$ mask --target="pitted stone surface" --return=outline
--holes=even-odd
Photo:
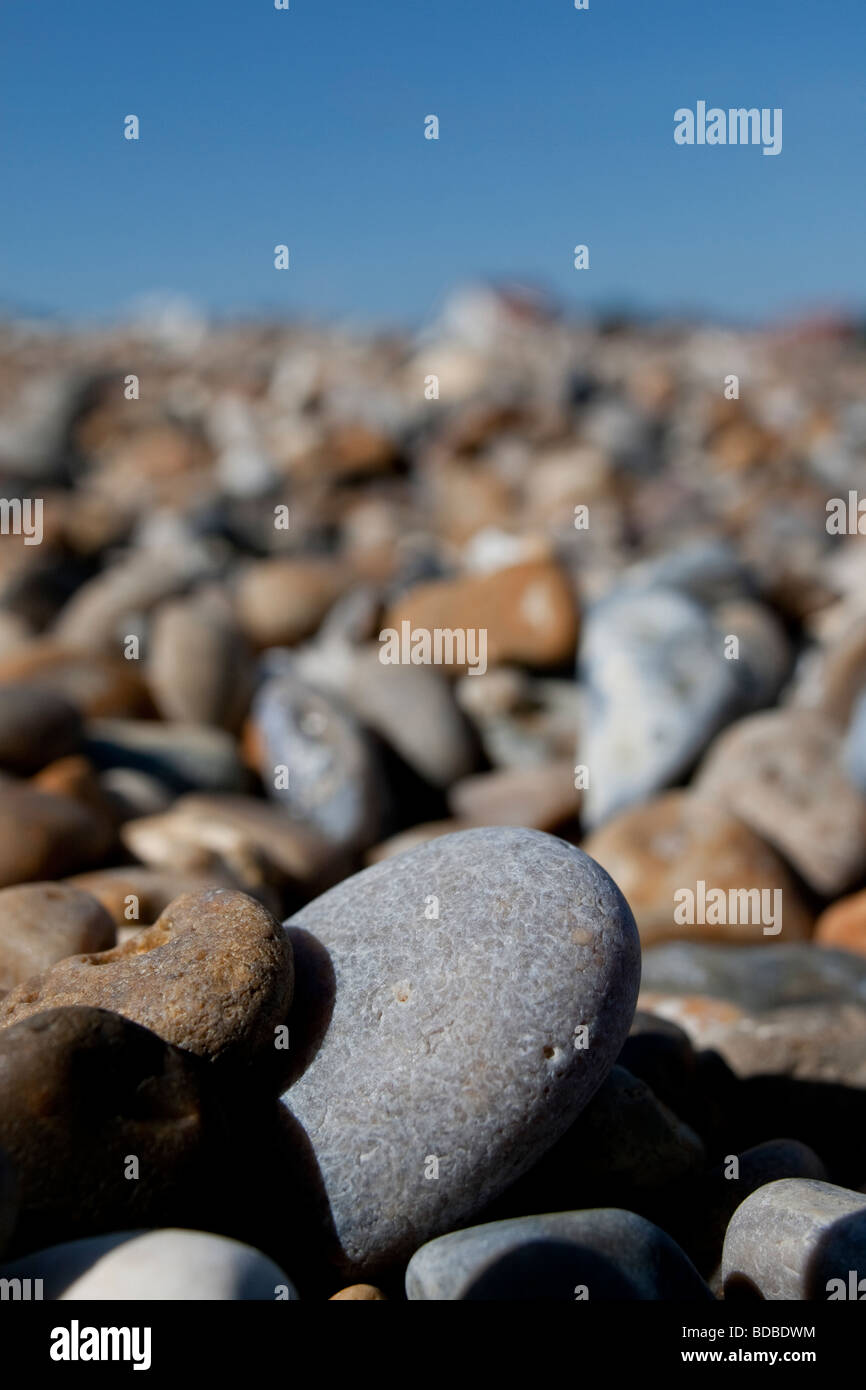
[[[153,926],[107,952],[69,957],[11,991],[0,1004],[0,1028],[47,1010],[72,1005],[88,1005],[112,1011],[148,1027],[165,1041],[212,1060],[249,1061],[255,1054],[274,1047],[274,1028],[284,1022],[292,1000],[292,951],[277,923],[261,905],[244,894],[217,889],[183,895],[168,907]]]
[[[355,875],[304,908],[287,922],[298,975],[293,1046],[299,1078],[282,1099],[306,1132],[341,1250],[334,1257],[345,1271],[357,1275],[407,1256],[424,1240],[468,1219],[523,1172],[562,1135],[607,1075],[628,1034],[641,971],[637,932],[629,907],[607,874],[581,851],[540,831],[484,827],[446,836]],[[579,1045],[583,1026],[588,1029],[588,1047]]]
[[[610,1208],[522,1217],[478,1226],[444,1236],[423,1246],[413,1257],[406,1272],[406,1289],[409,1300],[548,1300],[574,1302],[578,1285],[584,1287],[587,1301],[671,1299],[709,1301],[713,1296],[687,1257],[665,1232],[634,1212]]]

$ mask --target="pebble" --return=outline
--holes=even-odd
[[[729,809],[784,856],[814,890],[826,896],[837,895],[856,883],[866,872],[866,802],[848,781],[842,768],[841,741],[836,729],[817,711],[782,709],[752,715],[732,726],[715,742],[697,776],[696,792]]]
[[[132,554],[107,568],[82,585],[65,605],[51,635],[66,647],[100,650],[109,653],[122,652],[126,635],[138,633],[140,618],[163,600],[184,589],[195,572],[194,552],[181,547],[163,548],[157,557],[145,550]]]
[[[814,940],[816,945],[834,948],[866,956],[866,889],[839,900],[823,911],[815,925]]]
[[[124,767],[150,774],[178,792],[197,790],[235,791],[244,789],[246,779],[234,739],[224,730],[199,724],[165,723],[146,721],[104,719],[90,721],[86,729],[86,753],[95,765],[102,769]]]
[[[588,688],[585,720],[577,759],[589,769],[589,782],[584,800],[584,815],[591,828],[632,804],[641,802],[683,775],[738,706],[738,683],[723,655],[723,642],[709,615],[692,600],[675,591],[660,589],[634,593],[625,590],[596,604],[586,618],[580,650],[579,675]]]
[[[162,913],[154,926],[109,951],[63,960],[10,992],[0,1003],[0,1029],[49,1009],[80,1004],[110,1010],[152,1030],[165,1041],[213,1061],[242,1064],[274,1048],[275,1028],[284,1023],[292,999],[292,951],[278,925],[260,904],[243,894],[219,889],[181,896]]]
[[[738,1207],[729,1224],[724,1243],[722,1274],[726,1301],[757,1299],[827,1301],[831,1298],[861,1298],[866,1284],[860,1289],[860,1280],[866,1280],[866,1195],[812,1179],[782,1179],[759,1188]]]
[[[747,1014],[707,1030],[701,1040],[704,1046],[711,1046],[724,1058],[738,1076],[778,1074],[822,1082],[838,1082],[853,1087],[866,1087],[866,1008],[835,1002],[831,1004],[803,1004],[776,1008],[761,1014]]]
[[[583,849],[608,871],[621,888],[633,910],[644,947],[675,939],[767,943],[802,940],[809,936],[813,918],[787,868],[774,851],[736,817],[721,806],[678,789],[617,814],[583,842]],[[743,899],[731,895],[760,889],[761,899]],[[707,899],[716,889],[724,895],[721,906]]]
[[[376,842],[383,828],[385,816],[382,776],[373,748],[355,719],[337,702],[286,673],[265,682],[254,700],[251,718],[254,733],[258,768],[266,793],[287,809],[293,818],[310,827],[339,851],[354,855]],[[278,778],[287,785],[276,785]]]
[[[353,1284],[332,1295],[330,1301],[387,1301],[386,1296],[383,1292],[371,1284]]]
[[[654,1300],[710,1301],[713,1296],[688,1258],[663,1230],[629,1210],[601,1209],[529,1216],[477,1226],[447,1234],[422,1246],[413,1256],[406,1271],[406,1292],[409,1300],[494,1300],[547,1301]]]
[[[866,798],[866,693],[857,699],[843,747],[843,758],[846,773],[852,784],[858,791],[862,797]]]
[[[440,821],[422,823],[395,835],[368,850],[365,857],[366,863],[371,865],[405,852],[437,838],[474,827],[452,818]]]
[[[577,635],[577,611],[572,589],[565,572],[551,561],[534,561],[480,575],[472,575],[420,585],[403,594],[387,612],[381,628],[402,631],[401,624],[408,620],[411,630],[460,629],[486,630],[488,666],[516,662],[532,667],[553,667],[573,659]],[[455,674],[467,672],[467,665],[455,664],[441,668]]]
[[[331,856],[329,844],[311,830],[291,820],[281,808],[250,797],[210,793],[181,796],[166,814],[127,821],[121,832],[121,839],[138,858],[155,867],[177,873],[209,873],[237,885],[254,896],[266,888],[282,889],[288,885],[316,885],[325,877]]]
[[[164,719],[236,730],[246,713],[252,694],[250,653],[229,605],[219,592],[205,591],[191,598],[175,600],[161,605],[155,614],[149,636],[147,679],[155,703]]]
[[[222,1121],[209,1096],[205,1071],[194,1057],[166,1044],[148,1030],[103,1009],[74,1007],[52,1009],[0,1030],[0,1144],[12,1160],[18,1177],[20,1210],[14,1248],[24,1250],[117,1226],[150,1224],[196,1213],[212,1175],[212,1145],[222,1141]],[[134,1181],[127,1177],[129,1154],[139,1159],[139,1179]]]
[[[448,803],[454,817],[470,824],[523,826],[549,832],[576,827],[580,806],[580,792],[575,789],[573,759],[542,763],[527,767],[494,770],[457,781],[449,790]]]
[[[0,990],[8,990],[70,955],[107,950],[115,944],[114,925],[102,905],[88,893],[66,884],[50,883],[29,883],[0,889]]]
[[[443,788],[472,771],[477,763],[477,746],[470,726],[455,700],[452,686],[437,669],[419,666],[385,665],[379,660],[380,648],[371,646],[354,654],[349,667],[344,697],[357,718],[387,741],[417,774],[434,786]]]
[[[735,636],[737,640],[736,657],[729,661],[732,672],[740,687],[740,706],[744,713],[770,706],[776,701],[792,670],[793,660],[790,641],[779,621],[765,605],[745,599],[728,600],[714,609],[713,618],[724,642]]]
[[[211,879],[188,874],[177,874],[134,864],[86,872],[68,879],[69,885],[98,900],[117,928],[131,926],[152,925],[173,900],[185,893],[198,892],[211,888],[227,886],[215,876]],[[89,949],[105,949],[105,947],[93,947]]]
[[[146,1231],[126,1231],[69,1242],[31,1253],[0,1270],[0,1277],[42,1278],[44,1297],[59,1301],[249,1301],[298,1300],[297,1290],[281,1268],[259,1251],[237,1241],[201,1231],[180,1229],[162,1229]]]
[[[347,586],[347,576],[342,567],[325,558],[270,558],[251,565],[243,572],[237,586],[236,609],[239,622],[247,639],[259,648],[294,645],[314,633],[329,610]]]
[[[307,1135],[339,1248],[333,1256],[345,1272],[368,1273],[407,1256],[419,1241],[465,1221],[517,1178],[564,1133],[608,1072],[627,1035],[638,987],[639,945],[630,910],[613,883],[594,862],[563,842],[530,829],[475,829],[442,838],[361,872],[310,904],[286,923],[295,950],[298,1000],[314,1020],[306,1024],[311,1061],[282,1099]],[[329,992],[314,964],[323,950],[334,978]],[[320,997],[304,1004],[304,991],[314,974]]]
[[[693,1090],[696,1076],[696,1056],[687,1032],[673,1022],[641,1009],[639,996],[639,1007],[635,1014],[628,1036],[617,1061],[619,1065],[646,1083],[661,1102],[679,1115]]]
[[[673,943],[645,950],[642,965],[642,989],[670,995],[706,995],[733,1002],[751,1013],[799,1003],[856,1003],[866,1008],[866,963],[858,956],[832,949],[817,951],[808,943],[783,943],[767,952],[758,947],[713,946],[695,943]]]
[[[82,722],[77,709],[69,700],[51,690],[37,686],[14,685],[0,689],[0,767],[17,775],[26,776],[36,772],[50,762],[76,752],[82,738]]]
[[[0,787],[0,887],[66,876],[100,862],[110,850],[114,840],[114,829],[100,815],[79,802],[68,797],[51,795],[28,786],[14,783],[2,783]]]
[[[29,688],[38,685],[64,697],[87,718],[107,718],[142,717],[152,713],[152,703],[144,681],[134,662],[106,653],[80,650],[63,646],[49,638],[41,638],[21,647],[0,659],[0,687],[25,685]]]

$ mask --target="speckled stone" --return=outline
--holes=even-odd
[[[589,768],[589,783],[583,800],[586,823],[595,826],[615,812],[644,799],[673,782],[685,772],[740,703],[739,685],[724,654],[724,641],[707,613],[690,599],[677,592],[658,589],[645,593],[624,591],[597,604],[586,619],[578,664],[588,695],[584,729],[577,760]]]
[[[64,884],[50,883],[29,883],[0,890],[0,990],[8,990],[64,958],[78,953],[104,951],[116,944],[113,922],[100,903],[88,893]]]
[[[727,808],[776,848],[817,892],[833,896],[856,884],[866,871],[866,803],[843,772],[841,736],[832,724],[815,710],[779,709],[750,716],[731,727],[714,744],[696,779],[695,792]]]
[[[450,1233],[421,1247],[411,1259],[406,1272],[406,1292],[410,1301],[455,1300],[575,1301],[579,1294],[591,1304],[600,1300],[711,1300],[711,1293],[687,1257],[665,1232],[634,1212],[610,1208],[521,1217]]]
[[[215,889],[181,896],[163,912],[155,925],[107,952],[70,957],[11,991],[0,1003],[0,1029],[49,1009],[74,1005],[88,1005],[116,1012],[149,1028],[165,1041],[212,1060],[241,1063],[274,1046],[274,1028],[285,1021],[291,1001],[293,977],[291,949],[280,927],[261,905],[244,894]]]
[[[577,849],[538,831],[495,828],[470,830],[441,838],[357,874],[304,908],[287,923],[297,963],[302,1055],[295,1061],[300,1077],[282,1099],[306,1133],[339,1247],[333,1258],[345,1273],[362,1276],[407,1256],[424,1239],[464,1222],[517,1178],[564,1133],[606,1076],[627,1035],[637,993],[640,962],[636,929],[626,902],[604,871]]]
[[[197,1059],[163,1042],[148,1030],[106,1010],[80,1007],[49,1010],[0,1031],[0,1145],[11,1158],[18,1180],[20,1212],[14,1238],[18,1251],[107,1229],[203,1216],[197,1207],[214,1175],[209,1164],[227,1143],[222,1118],[210,1095],[208,1069]],[[139,1174],[136,1180],[127,1177],[129,1155],[138,1158]]]
[[[285,1273],[261,1252],[237,1241],[202,1231],[175,1229],[129,1231],[70,1242],[34,1252],[0,1270],[0,1277],[42,1278],[44,1297],[61,1301],[93,1300],[142,1301],[250,1301],[297,1300],[298,1294]]]
[[[62,695],[46,688],[21,686],[0,687],[0,767],[21,776],[32,774],[50,762],[75,752],[81,741],[82,729],[81,717],[76,707]]]
[[[726,1301],[749,1297],[770,1300],[803,1300],[828,1301],[832,1292],[839,1298],[839,1288],[827,1287],[831,1280],[840,1280],[847,1291],[852,1270],[856,1281],[866,1280],[866,1195],[833,1185],[809,1179],[782,1179],[759,1188],[736,1209],[726,1232],[722,1263],[722,1274]],[[853,1295],[859,1299],[866,1291],[866,1284]]]

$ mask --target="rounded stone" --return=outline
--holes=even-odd
[[[163,723],[148,720],[92,720],[87,728],[86,752],[93,762],[100,769],[130,768],[155,776],[178,793],[197,790],[228,791],[243,790],[246,780],[235,741],[226,730],[201,724]]]
[[[228,886],[217,877],[178,873],[131,864],[76,875],[68,881],[71,885],[98,900],[117,928],[151,926],[175,898],[187,893]],[[101,947],[78,948],[83,951],[108,949]]]
[[[226,600],[217,592],[207,591],[188,599],[173,600],[160,606],[154,618],[149,638],[148,683],[160,713],[168,720],[236,729],[244,716],[252,693],[248,648]]]
[[[136,663],[108,653],[85,651],[62,645],[50,638],[40,638],[14,650],[0,660],[0,686],[38,686],[50,689],[70,701],[87,717],[145,717],[152,712],[152,704],[143,679],[136,668]]]
[[[821,915],[815,924],[814,942],[819,946],[832,947],[866,956],[866,889],[832,903]]]
[[[607,1075],[628,1033],[638,989],[640,958],[636,928],[627,904],[607,874],[581,851],[539,831],[495,828],[470,830],[441,838],[357,874],[302,909],[286,925],[296,954],[297,984],[295,1083],[282,1098],[306,1135],[320,1196],[330,1209],[321,1213],[337,1240],[332,1259],[345,1271],[361,1275],[405,1258],[423,1240],[470,1218],[518,1177],[565,1132]]]
[[[835,895],[854,885],[866,870],[866,803],[843,772],[841,736],[823,715],[811,710],[783,709],[754,714],[731,727],[715,742],[699,772],[695,792],[730,810],[783,855],[814,890],[825,895]]]
[[[520,826],[551,832],[574,825],[579,814],[580,792],[575,789],[573,759],[540,763],[524,767],[493,770],[462,779],[449,789],[448,802],[454,816],[470,824]]]
[[[0,1003],[0,1029],[48,1009],[81,1004],[110,1010],[145,1026],[167,1042],[213,1061],[246,1063],[261,1052],[273,1052],[276,1027],[284,1023],[291,1002],[293,977],[291,948],[278,924],[260,904],[243,894],[218,889],[181,896],[164,911],[154,925],[112,950],[63,960],[10,992]]]
[[[829,1301],[833,1297],[860,1298],[859,1282],[866,1279],[866,1195],[820,1181],[796,1178],[777,1180],[758,1189],[737,1208],[727,1228],[722,1259],[722,1276],[726,1301],[742,1299]],[[853,1275],[854,1295],[850,1292]]]
[[[129,1231],[70,1242],[34,1252],[2,1270],[4,1277],[42,1278],[44,1296],[59,1301],[252,1301],[295,1300],[299,1297],[293,1284],[276,1264],[259,1251],[237,1241],[203,1231],[180,1229],[162,1229],[146,1231]]]
[[[614,816],[584,842],[583,848],[615,878],[632,907],[644,946],[675,939],[740,942],[773,942],[801,940],[808,937],[812,918],[786,866],[772,849],[733,814],[709,800],[677,789]]]
[[[587,687],[586,721],[577,759],[592,772],[584,803],[587,823],[593,826],[633,803],[640,802],[682,776],[738,706],[741,692],[724,654],[724,644],[708,613],[681,593],[659,589],[644,593],[625,590],[598,603],[590,612],[584,627],[579,668]]]
[[[20,1212],[14,1240],[18,1250],[117,1226],[175,1219],[193,1209],[209,1183],[209,1143],[223,1141],[222,1122],[208,1096],[206,1068],[194,1058],[163,1042],[150,1031],[105,1010],[77,1007],[49,1010],[0,1031],[0,1144],[12,1160],[18,1179]],[[138,1161],[138,1177],[128,1178],[130,1155]]]
[[[115,932],[113,922],[101,904],[88,893],[62,883],[30,883],[0,889],[0,990],[9,990],[57,962],[74,954],[107,950],[115,944]]]
[[[60,877],[88,868],[105,856],[114,841],[114,829],[99,812],[69,797],[50,794],[26,785],[11,783],[0,786],[0,887]]]
[[[236,604],[238,617],[246,636],[258,647],[291,645],[314,633],[329,610],[346,586],[347,575],[331,560],[315,557],[284,558],[280,557],[253,563],[241,576],[237,587]]]
[[[469,1228],[445,1235],[421,1247],[411,1259],[405,1275],[408,1300],[532,1301],[619,1300],[657,1300],[710,1301],[713,1295],[687,1257],[665,1232],[634,1212],[612,1208],[528,1216]]]
[[[12,686],[0,688],[0,767],[21,776],[30,775],[51,762],[75,752],[80,744],[82,733],[82,721],[77,708],[63,696],[45,687]]]

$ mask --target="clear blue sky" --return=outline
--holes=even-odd
[[[688,307],[752,319],[816,303],[866,304],[866,8],[865,0],[590,0],[588,12],[574,11],[573,0],[293,0],[287,13],[262,0],[6,0],[0,19],[0,301],[75,317],[114,314],[148,290],[179,292],[218,312],[261,310],[366,321],[416,321],[429,315],[452,285],[486,275],[541,283],[573,306],[624,303],[667,310]],[[783,152],[774,159],[753,148],[682,148],[673,143],[673,111],[701,100],[721,106],[783,107]],[[142,120],[139,143],[123,139],[123,118],[133,112]],[[439,142],[423,139],[424,117],[434,112],[442,122]],[[590,245],[590,271],[572,269],[572,247]],[[291,269],[273,270],[273,246],[290,245]]]

